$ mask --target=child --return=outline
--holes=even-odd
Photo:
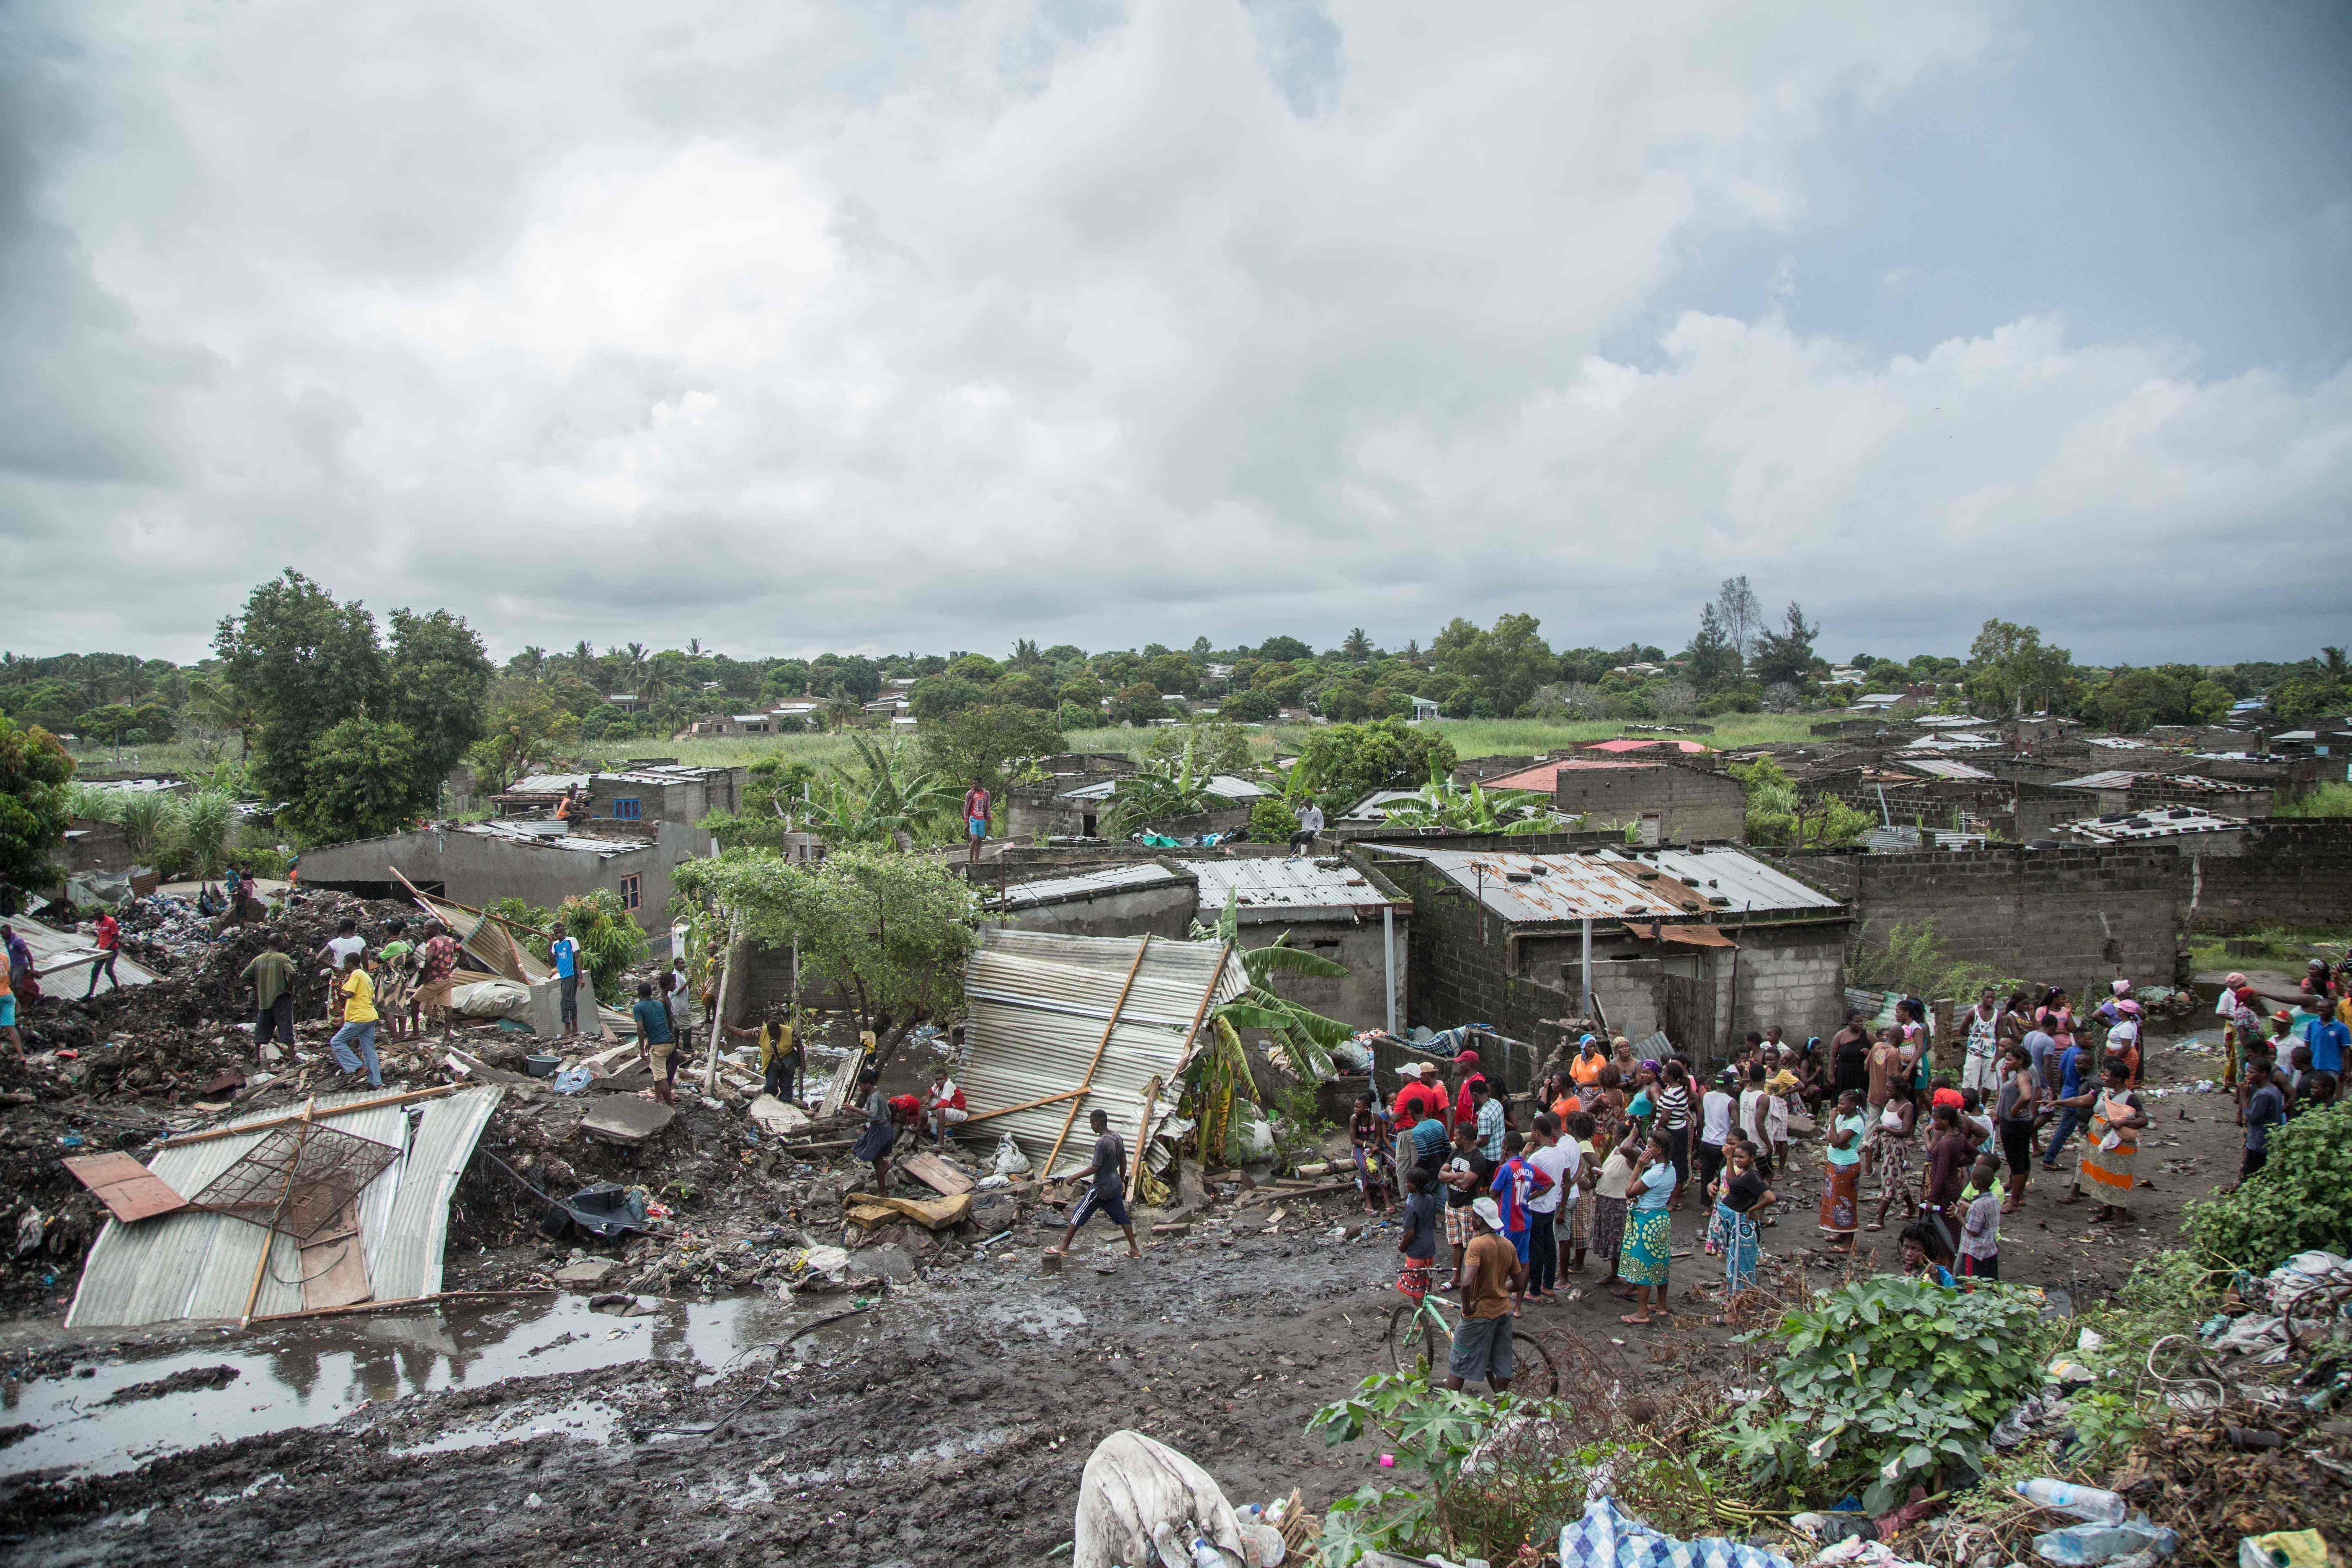
[[[1622,1280],[1619,1271],[1619,1255],[1626,1221],[1632,1178],[1640,1146],[1645,1136],[1638,1123],[1628,1123],[1601,1165],[1597,1184],[1592,1248],[1610,1262],[1610,1271],[1601,1283],[1617,1295],[1631,1298],[1633,1287]]]
[[[1999,1225],[2005,1196],[1997,1156],[1983,1152],[1975,1161],[1969,1184],[1960,1195],[1960,1205],[1964,1214],[1958,1250],[1960,1277],[1970,1279],[1999,1280]]]
[[[1375,1094],[1368,1090],[1360,1095],[1350,1123],[1350,1149],[1359,1191],[1363,1195],[1368,1214],[1381,1210],[1385,1185],[1381,1172],[1381,1159],[1389,1142],[1387,1120]]]
[[[1396,1289],[1417,1303],[1429,1292],[1433,1280],[1441,1202],[1432,1173],[1416,1164],[1405,1168],[1406,1195],[1399,1249],[1403,1261]]]
[[[1933,1226],[1923,1218],[1910,1223],[1900,1235],[1900,1251],[1905,1271],[1937,1284],[1957,1289],[1957,1279],[1940,1259],[1948,1256]]]
[[[1598,1165],[1595,1143],[1596,1121],[1591,1112],[1583,1111],[1571,1115],[1567,1121],[1568,1134],[1576,1142],[1579,1157],[1570,1177],[1571,1188],[1563,1195],[1563,1211],[1568,1216],[1563,1244],[1567,1258],[1566,1272],[1581,1274],[1594,1228],[1594,1214]]]
[[[1532,1222],[1528,1200],[1551,1187],[1551,1179],[1528,1163],[1524,1135],[1509,1131],[1503,1138],[1504,1159],[1488,1184],[1502,1219],[1501,1234],[1511,1243],[1518,1258],[1519,1270],[1514,1292],[1514,1313],[1524,1303],[1528,1288]]]

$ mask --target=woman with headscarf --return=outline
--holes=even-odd
[[[2062,1103],[2091,1108],[2092,1117],[2074,1184],[2062,1203],[2076,1201],[2087,1183],[2096,1205],[2094,1221],[2113,1221],[2126,1217],[2125,1202],[2134,1187],[2137,1136],[2151,1121],[2130,1089],[2126,1065],[2114,1058],[2105,1064],[2104,1085]]]
[[[2234,1092],[2246,1049],[2263,1037],[2259,1000],[2243,972],[2231,972],[2216,1002],[2216,1012],[2223,1016],[2224,1073],[2220,1084],[2223,1092]]]

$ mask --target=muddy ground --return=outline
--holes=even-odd
[[[180,1334],[95,1347],[68,1343],[49,1316],[18,1319],[8,1331],[0,1426],[0,1531],[18,1562],[48,1564],[244,1562],[413,1564],[608,1563],[625,1554],[718,1563],[1036,1563],[1066,1540],[1082,1465],[1096,1441],[1122,1426],[1148,1431],[1199,1459],[1238,1501],[1268,1501],[1298,1486],[1313,1506],[1381,1479],[1374,1442],[1328,1451],[1303,1433],[1309,1414],[1387,1362],[1381,1336],[1393,1305],[1394,1230],[1376,1224],[1350,1240],[1333,1232],[1362,1216],[1328,1199],[1262,1229],[1265,1211],[1215,1206],[1131,1263],[1099,1223],[1059,1277],[1044,1275],[1038,1252],[1059,1230],[1052,1207],[1031,1207],[1014,1235],[989,1248],[949,1247],[915,1281],[872,1294],[873,1310],[794,1335],[861,1298],[647,1300],[592,1311],[582,1296],[535,1297],[397,1318],[289,1325],[268,1335]],[[2148,1079],[2159,1089],[2132,1224],[2093,1228],[2045,1177],[2004,1226],[2003,1275],[2085,1300],[2119,1283],[2136,1258],[2171,1242],[2181,1203],[2233,1175],[2239,1139],[2225,1098],[2175,1089],[2218,1074],[2219,1056],[2193,1040],[2155,1051]],[[1694,1212],[1676,1216],[1678,1321],[1634,1330],[1588,1270],[1580,1300],[1529,1309],[1522,1325],[1550,1345],[1572,1400],[1617,1400],[1697,1377],[1731,1387],[1745,1352],[1706,1321],[1713,1301],[1678,1294],[1716,1279]],[[1785,1283],[1807,1264],[1819,1164],[1805,1149],[1766,1247]],[[468,1264],[487,1275],[530,1262],[481,1251]],[[105,1404],[116,1390],[169,1381],[153,1397]],[[1833,1279],[1836,1266],[1813,1256],[1812,1281]],[[1895,1226],[1865,1241],[1892,1255]]]

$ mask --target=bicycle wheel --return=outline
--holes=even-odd
[[[1512,1337],[1514,1368],[1511,1380],[1511,1392],[1542,1397],[1557,1396],[1559,1385],[1557,1369],[1549,1354],[1538,1342],[1528,1334],[1515,1331]]]
[[[1444,1364],[1448,1339],[1441,1334],[1417,1304],[1410,1301],[1399,1304],[1391,1314],[1386,1335],[1393,1370],[1400,1374],[1438,1376]]]

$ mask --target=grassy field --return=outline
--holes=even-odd
[[[2299,977],[2308,959],[2320,958],[2335,964],[2346,955],[2348,936],[2344,931],[2266,925],[2235,938],[2202,934],[2192,937],[2189,946],[2192,963],[2198,971],[2266,968]],[[2257,943],[2257,951],[2232,954],[2224,947],[2227,940]]]
[[[577,743],[571,750],[579,760],[601,767],[617,766],[632,757],[669,757],[688,764],[744,764],[776,754],[822,764],[851,756],[850,741],[841,733],[678,740],[641,739]],[[1626,726],[1615,721],[1576,721],[1465,720],[1437,721],[1435,728],[1450,741],[1461,759],[1497,755],[1538,755],[1549,750],[1625,733]],[[81,767],[89,773],[131,771],[205,777],[215,766],[184,745],[164,744],[126,749],[118,763],[110,748],[93,748],[76,753]],[[1718,748],[1774,742],[1801,742],[1811,739],[1809,726],[1821,715],[1730,714],[1713,721],[1715,733],[1698,738]],[[1125,726],[1068,732],[1065,743],[1069,750],[1137,755],[1152,731]],[[1249,731],[1253,753],[1261,760],[1298,752],[1310,731],[1304,726],[1269,726]],[[2346,796],[2339,808],[2320,815],[2352,815],[2352,786],[2333,785]]]

